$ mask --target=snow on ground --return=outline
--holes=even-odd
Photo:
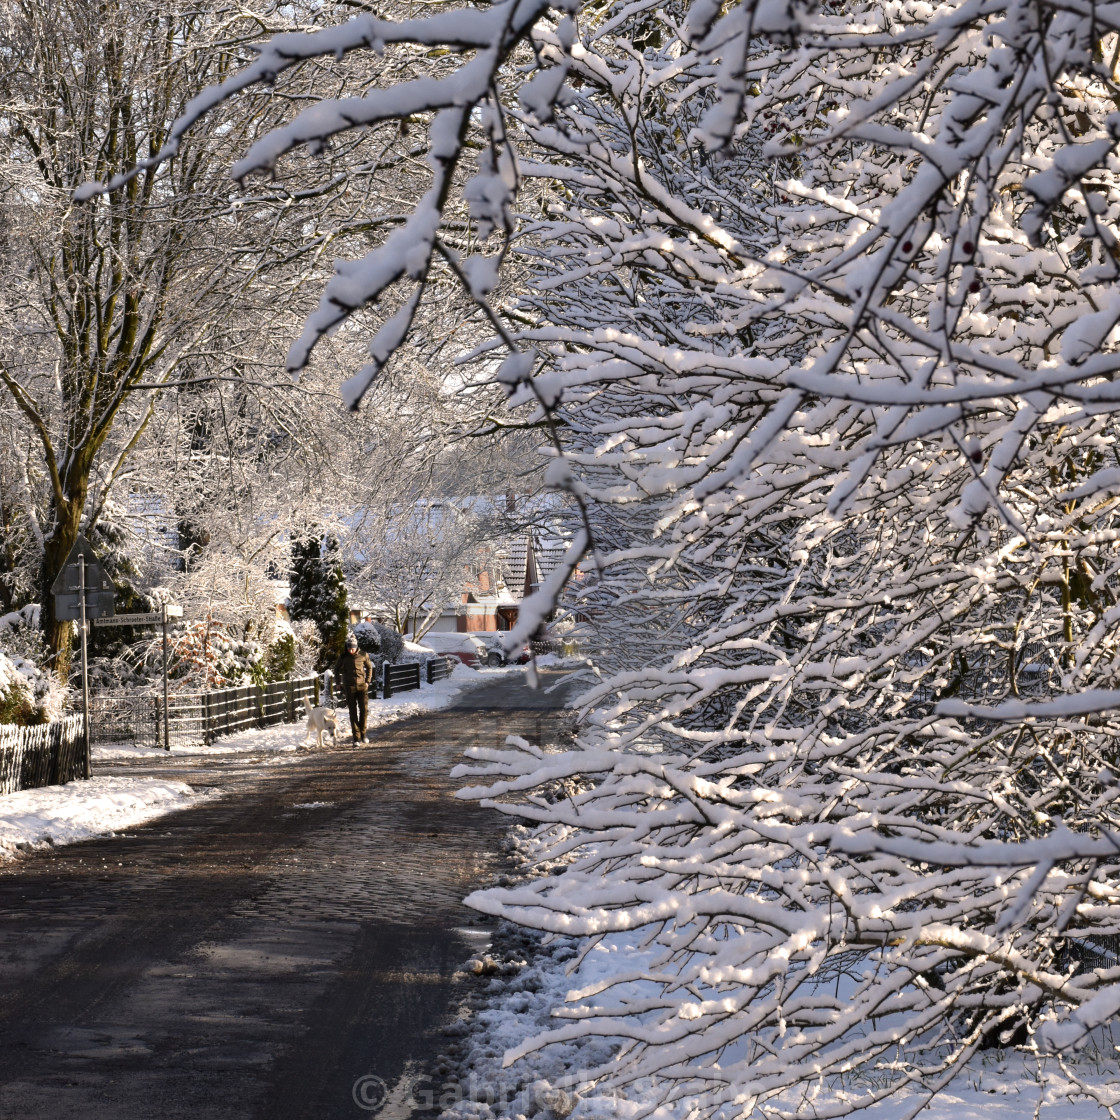
[[[369,697],[367,731],[449,705],[457,699],[462,691],[501,676],[524,674],[524,668],[520,666],[475,670],[461,664],[455,667],[451,678],[429,685],[423,681],[420,689],[386,699]],[[177,756],[212,755],[234,755],[239,753],[296,751],[305,744],[306,720],[301,718],[293,724],[281,724],[261,729],[252,729],[223,737],[212,743],[172,744],[171,754]],[[161,749],[119,744],[111,744],[92,747],[93,762],[146,757],[166,759],[167,753]],[[336,701],[340,741],[349,739],[349,723],[344,700]]]
[[[131,827],[211,797],[211,792],[200,793],[185,783],[156,778],[95,776],[90,780],[15,792],[0,797],[0,859],[14,858],[21,849],[44,845],[67,844]]]
[[[494,957],[482,956],[466,968],[494,975],[481,1008],[475,1011],[458,1056],[458,1084],[444,1096],[443,1120],[622,1120],[649,1115],[656,1098],[649,1082],[635,1084],[617,1095],[580,1088],[586,1072],[610,1060],[613,1045],[602,1037],[554,1044],[523,1056],[504,1069],[503,1058],[533,1036],[563,1025],[551,1016],[552,1009],[563,1004],[567,993],[640,968],[647,954],[638,946],[639,932],[607,936],[589,950],[574,972],[566,971],[584,946],[576,939],[558,938],[546,945],[539,936],[504,923],[496,935]],[[1109,1113],[1091,1100],[1069,1100],[1062,1091],[1067,1081],[1054,1061],[1042,1069],[1014,1053],[991,1052],[978,1058],[918,1116],[923,1120],[1104,1120]],[[908,1120],[924,1097],[910,1090],[856,1116],[863,1120]],[[1082,1057],[1082,1073],[1092,1070],[1103,1084],[1112,1058]],[[659,1120],[686,1120],[690,1113],[689,1101],[652,1112]],[[714,1111],[717,1118],[747,1115],[733,1108]],[[624,987],[629,997],[639,997],[642,981]],[[824,1093],[815,1102],[818,1107],[826,1105]],[[1105,1088],[1103,1096],[1110,1100],[1115,1094]],[[818,1114],[806,1106],[805,1117]]]
[[[612,1061],[616,1040],[593,1036],[526,1051],[528,1040],[566,1024],[551,1014],[565,1003],[568,993],[591,989],[600,994],[592,1002],[606,1005],[655,998],[661,993],[650,980],[631,979],[611,986],[624,973],[634,976],[661,970],[650,967],[651,950],[641,944],[647,931],[636,930],[603,936],[597,940],[542,935],[502,921],[489,951],[464,965],[465,971],[493,977],[455,1045],[455,1083],[444,1087],[442,1120],[629,1120],[649,1116],[661,1120],[690,1120],[696,1099],[658,1108],[658,1094],[647,1080],[617,1091],[584,1087],[594,1080],[589,1072]],[[982,1053],[923,1110],[924,1094],[908,1089],[858,1115],[864,1120],[978,1120],[1106,1120],[1108,1109],[1074,1091],[1060,1065],[1050,1058],[1041,1063],[1016,1052],[995,1050]],[[1063,1060],[1098,1091],[1102,1102],[1116,1104],[1118,1075],[1114,1039],[1102,1036]],[[540,844],[531,826],[514,825],[505,842],[515,861],[528,874],[556,874],[568,857],[535,864]],[[810,1105],[802,1099],[777,1101],[792,1115],[830,1115],[842,1091],[867,1092],[867,1082],[823,1090]],[[749,1115],[739,1108],[714,1106],[709,1111],[719,1120]]]
[[[66,844],[126,829],[217,795],[215,790],[199,791],[182,782],[152,777],[123,777],[95,776],[91,780],[16,792],[0,797],[0,860],[13,858],[22,850],[34,846]],[[368,728],[374,728],[449,705],[465,690],[496,676],[523,673],[521,668],[474,670],[459,665],[452,678],[388,700],[370,698]],[[172,756],[225,755],[259,752],[297,751],[305,742],[306,720],[243,732],[206,746],[201,744],[173,748]],[[121,745],[92,748],[93,762],[142,757],[167,759],[165,751]],[[349,729],[344,709],[339,710],[339,727]]]
[[[589,659],[578,656],[564,656],[551,653],[547,653],[536,657],[536,664],[538,668],[580,668],[590,665]]]

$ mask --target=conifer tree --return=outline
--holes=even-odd
[[[314,529],[306,538],[293,543],[289,601],[292,621],[310,620],[315,622],[323,638],[317,665],[320,669],[330,666],[341,654],[347,630],[348,616],[347,598],[338,540],[332,536],[322,536]]]

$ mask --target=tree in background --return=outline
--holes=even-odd
[[[0,89],[3,170],[0,179],[11,233],[0,288],[5,326],[0,341],[0,384],[38,445],[30,467],[33,485],[45,492],[39,513],[41,622],[59,674],[66,677],[71,625],[55,621],[49,588],[82,527],[91,529],[183,355],[203,342],[212,323],[226,313],[244,278],[236,276],[216,225],[206,223],[225,207],[228,191],[206,162],[188,154],[175,167],[137,179],[122,196],[90,206],[75,206],[71,194],[84,178],[160,146],[168,120],[183,108],[189,84],[219,76],[231,61],[222,51],[193,49],[213,42],[218,21],[168,7],[70,3],[46,5],[31,2],[5,5],[0,16],[0,39],[5,57],[23,62],[3,67]]]
[[[237,380],[246,396],[275,384],[278,363],[271,340],[288,334],[300,306],[299,279],[315,275],[326,238],[336,245],[360,245],[377,223],[363,208],[390,165],[407,156],[407,143],[340,145],[316,169],[332,164],[335,173],[292,228],[290,202],[303,187],[302,170],[246,194],[211,156],[188,146],[174,164],[144,175],[115,197],[76,205],[73,192],[86,179],[107,175],[158,149],[195,89],[226,76],[277,14],[274,5],[202,6],[13,0],[0,10],[0,250],[0,378],[13,447],[28,447],[25,469],[11,478],[0,468],[0,586],[15,579],[21,601],[28,595],[42,604],[41,623],[56,670],[65,678],[72,627],[55,621],[49,589],[80,530],[90,536],[112,492],[123,502],[139,453],[165,449],[152,432],[175,395],[209,396],[208,387]],[[276,103],[266,95],[228,114],[221,129],[232,154],[276,118]],[[320,5],[285,7],[285,20],[324,18]],[[204,535],[215,528],[183,516],[186,531]],[[312,70],[305,74],[311,92],[323,76]],[[166,492],[168,481],[156,472],[155,493]],[[25,588],[28,567],[34,568],[33,591]]]
[[[349,621],[346,586],[337,537],[317,535],[314,531],[292,543],[289,607],[292,621],[308,620],[315,623],[321,636],[318,668],[329,668],[343,652]]]
[[[467,573],[484,543],[479,519],[450,502],[417,501],[402,508],[391,509],[379,515],[373,512],[355,531],[351,547],[360,553],[362,562],[351,578],[352,586],[386,614],[399,634],[411,634],[419,641],[450,604],[458,601],[467,582]]]

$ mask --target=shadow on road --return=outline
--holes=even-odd
[[[196,761],[167,761],[155,772],[228,784],[225,796],[121,835],[28,856],[0,871],[0,1116],[36,1120],[72,1115],[88,1120],[254,1120],[330,1120],[374,1115],[393,1120],[417,1111],[408,1087],[430,1067],[471,983],[455,970],[487,941],[489,927],[460,900],[495,872],[506,822],[499,814],[456,799],[449,772],[467,745],[501,743],[511,732],[547,744],[565,733],[560,695],[531,690],[506,676],[466,693],[460,705],[380,729],[369,747],[311,753],[254,774],[252,759],[208,771]],[[134,775],[155,766],[148,760],[113,769]]]

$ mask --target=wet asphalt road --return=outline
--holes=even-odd
[[[381,728],[368,747],[313,751],[286,758],[180,759],[102,765],[98,773],[156,773],[226,790],[224,797],[119,835],[29,856],[0,868],[0,1119],[79,1117],[85,1120],[329,1120],[367,1116],[396,1120],[415,1113],[411,1081],[429,1068],[471,982],[452,975],[487,942],[490,926],[460,900],[500,868],[500,841],[509,822],[493,811],[454,799],[449,771],[470,743],[497,745],[510,733],[553,743],[564,734],[558,696],[528,690],[518,677],[504,677],[461,695],[458,706]]]

